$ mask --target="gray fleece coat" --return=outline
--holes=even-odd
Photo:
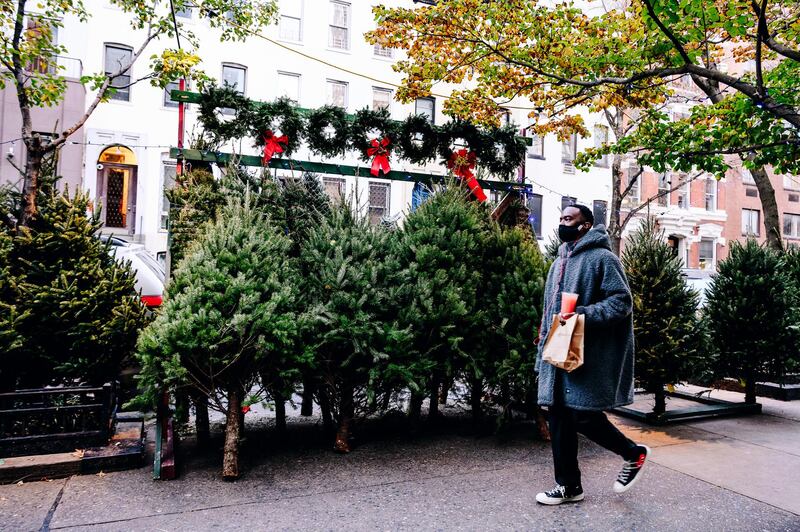
[[[633,403],[634,346],[631,292],[620,261],[611,251],[610,242],[604,226],[598,225],[577,241],[572,249],[565,243],[559,247],[559,256],[551,267],[546,281],[544,308],[536,365],[539,375],[538,404],[547,406],[556,401],[568,407],[580,410],[605,410]],[[584,365],[568,374],[541,360],[544,343],[549,331],[553,314],[560,312],[561,291],[579,294],[576,313],[585,315]],[[556,387],[556,373],[562,382]],[[553,396],[559,392],[560,398]]]

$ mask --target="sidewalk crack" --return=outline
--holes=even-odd
[[[68,477],[62,486],[57,495],[53,503],[44,520],[39,532],[50,532],[50,524],[60,502],[66,487],[71,477]]]

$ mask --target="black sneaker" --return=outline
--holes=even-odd
[[[638,445],[638,455],[636,459],[630,461],[626,461],[615,482],[613,488],[616,493],[623,493],[631,489],[642,475],[641,473],[645,466],[651,452],[647,446]]]
[[[556,487],[549,491],[536,494],[536,501],[541,504],[550,505],[558,505],[567,502],[577,502],[584,499],[584,494],[581,487],[571,488],[564,486],[556,485]]]

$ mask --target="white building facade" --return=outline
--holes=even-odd
[[[442,115],[443,98],[451,89],[438,87],[438,95],[405,105],[393,100],[401,76],[391,69],[400,54],[368,44],[362,34],[375,28],[371,1],[319,0],[282,0],[279,22],[263,31],[263,38],[253,37],[243,43],[220,43],[217,32],[191,8],[178,14],[178,20],[200,36],[201,67],[210,77],[233,84],[251,99],[269,101],[283,95],[294,99],[301,107],[314,108],[327,104],[341,105],[350,113],[364,107],[388,106],[393,118],[400,120],[413,113],[429,115],[437,125],[450,119]],[[83,128],[84,153],[83,187],[102,204],[108,232],[125,234],[142,243],[154,254],[163,254],[167,246],[167,203],[162,192],[173,183],[176,162],[169,156],[169,147],[177,145],[178,108],[165,91],[144,81],[120,91],[109,101],[99,105]],[[535,192],[530,204],[535,231],[546,241],[555,232],[561,207],[574,201],[588,205],[603,217],[611,196],[611,165],[601,163],[587,173],[576,171],[570,162],[580,150],[607,138],[609,131],[601,117],[586,116],[586,121],[595,137],[561,142],[553,136],[535,140],[526,157],[524,176]],[[144,39],[144,33],[127,27],[127,16],[105,0],[86,1],[92,16],[87,22],[67,21],[58,41],[83,62],[83,73],[107,71],[128,60]],[[361,203],[369,205],[371,214],[398,220],[409,211],[413,184],[380,179],[322,175],[327,190],[333,194],[358,192]],[[153,42],[128,73],[131,82],[148,74],[148,57],[176,44],[172,40]],[[517,101],[509,112],[510,121],[523,127],[531,123],[524,101]],[[392,169],[446,174],[444,165],[433,164],[423,168],[393,159]],[[187,147],[193,131],[198,131],[196,105],[187,105],[186,128]],[[248,140],[231,147],[240,153],[257,154]],[[321,161],[303,148],[292,157],[299,160]],[[413,7],[413,0],[383,0],[382,4]],[[334,163],[360,165],[354,153]],[[95,94],[87,91],[87,106]]]

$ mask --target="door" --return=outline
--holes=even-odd
[[[136,218],[136,190],[137,186],[136,173],[136,166],[116,165],[106,163],[98,173],[98,193],[102,206],[102,217],[105,227],[116,231],[111,232],[126,232],[131,235],[135,234]]]

